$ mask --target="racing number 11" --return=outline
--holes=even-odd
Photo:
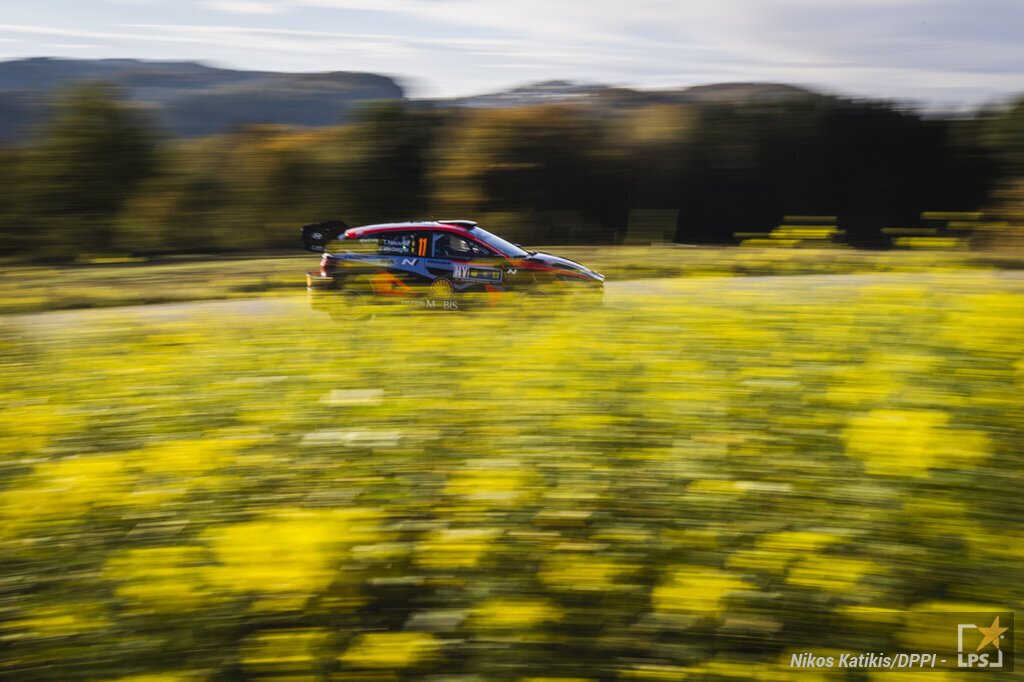
[[[427,249],[428,238],[424,237],[420,237],[418,241],[418,248],[417,255],[421,257],[425,257]]]

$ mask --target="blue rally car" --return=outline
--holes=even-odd
[[[528,251],[481,228],[471,220],[443,220],[378,224],[350,228],[339,220],[309,224],[302,229],[303,244],[308,250],[322,254],[319,271],[307,272],[307,286],[314,309],[328,312],[336,319],[356,319],[366,314],[365,303],[389,301],[431,309],[458,310],[472,300],[496,306],[510,293],[521,293],[525,300],[554,301],[557,296],[600,301],[603,294],[603,276],[576,262],[550,254]]]

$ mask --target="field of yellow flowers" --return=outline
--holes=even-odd
[[[1011,273],[961,272],[839,278],[689,279],[621,295],[599,310],[419,312],[402,308],[351,327],[312,316],[299,298],[287,315],[215,314],[200,306],[157,317],[133,309],[92,311],[63,326],[36,324],[44,316],[0,319],[0,678],[13,680],[171,682],[210,680],[497,680],[886,679],[882,673],[790,670],[792,652],[897,649],[906,634],[886,610],[1024,610],[1024,457],[1024,279]]]
[[[317,259],[304,251],[286,251],[270,254],[193,255],[188,257],[87,259],[76,264],[60,262],[35,265],[0,259],[0,315],[33,313],[41,311],[107,307],[292,295],[304,283],[305,271],[317,267]],[[869,273],[1007,269],[1024,269],[1024,255],[1018,250],[905,250],[877,251],[841,248],[756,248],[665,246],[556,246],[539,247],[588,265],[615,281],[656,278]]]

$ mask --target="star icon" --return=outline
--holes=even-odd
[[[977,629],[984,635],[984,638],[975,651],[980,650],[991,642],[998,650],[1000,648],[999,641],[1000,635],[1008,630],[1008,627],[1000,627],[999,616],[996,616],[991,626],[984,628],[979,626]]]

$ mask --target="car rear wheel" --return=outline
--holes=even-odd
[[[369,309],[370,301],[366,294],[356,289],[350,288],[345,288],[333,293],[327,305],[327,311],[332,319],[339,322],[348,322],[368,319],[372,316]]]

